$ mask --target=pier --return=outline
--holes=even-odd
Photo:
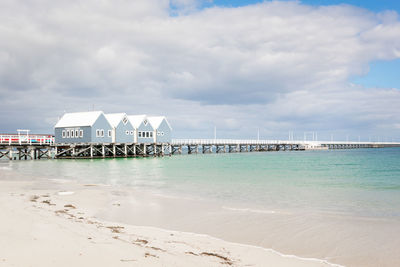
[[[138,143],[93,143],[63,144],[55,144],[53,136],[45,135],[0,135],[0,159],[17,160],[59,159],[98,158],[138,157],[161,156],[179,154],[231,153],[256,152],[279,151],[320,150],[341,149],[377,148],[394,147],[400,147],[400,142],[366,142],[328,141],[262,140],[208,139],[174,139],[169,143],[156,143],[152,144]]]
[[[52,159],[52,151],[54,147],[54,137],[50,135],[46,135],[12,134],[8,134],[6,135],[0,135],[0,159],[18,160],[37,159]]]
[[[344,149],[371,148],[400,147],[400,142],[359,142],[337,141],[317,141],[275,140],[245,140],[223,139],[173,139],[171,145],[172,154],[182,154],[184,150],[187,154],[200,153],[222,153],[245,152],[279,151],[284,151],[313,150]]]

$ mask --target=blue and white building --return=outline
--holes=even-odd
[[[112,143],[133,143],[134,141],[134,135],[135,133],[134,128],[131,123],[126,113],[113,113],[111,114],[105,114],[105,116],[108,121],[112,127],[111,137],[112,139]]]
[[[154,117],[149,117],[147,118],[149,122],[152,126],[154,130],[153,138],[153,142],[156,143],[170,143],[171,141],[171,136],[172,128],[167,120],[165,116],[152,116]]]
[[[135,129],[134,140],[135,143],[143,143],[145,144],[154,143],[154,129],[151,124],[150,124],[146,115],[130,115],[132,116],[128,116],[128,117],[134,128]]]
[[[112,127],[106,118],[102,111],[93,111],[91,112],[87,112],[65,113],[55,126],[55,143],[112,143]]]
[[[165,116],[161,116],[133,115],[129,116],[125,113],[117,113],[105,114],[101,111],[65,113],[55,126],[55,143],[60,144],[81,143],[99,143],[122,144],[151,144],[170,143],[172,129]]]

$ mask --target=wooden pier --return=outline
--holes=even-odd
[[[53,148],[54,142],[54,138],[50,135],[0,135],[0,159],[4,158],[11,160],[44,159],[51,159],[52,157],[51,152]]]
[[[170,144],[147,144],[125,143],[95,143],[87,144],[82,143],[82,144],[54,144],[54,158],[106,158],[129,157],[137,157],[160,156],[171,154],[170,150],[171,148]]]
[[[343,149],[373,148],[396,147],[400,147],[400,143],[392,142],[345,142],[305,141],[265,140],[244,140],[222,139],[175,139],[168,143],[147,144],[143,143],[99,143],[55,144],[53,136],[32,136],[0,135],[0,159],[18,160],[59,159],[79,159],[133,157],[152,157],[179,154],[231,153],[252,152],[283,151],[316,150]]]
[[[171,147],[172,154],[181,154],[186,152],[187,154],[202,153],[222,153],[245,152],[283,151],[315,150],[342,149],[373,148],[396,147],[400,147],[400,143],[392,142],[355,142],[341,141],[343,142],[335,141],[297,141],[293,140],[289,141],[285,140],[245,140],[223,139],[177,139],[172,140]]]

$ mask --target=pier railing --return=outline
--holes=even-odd
[[[244,145],[271,144],[280,144],[288,141],[272,140],[253,140],[233,139],[172,139],[171,145],[176,145],[237,145],[241,144]]]
[[[273,145],[277,144],[282,145],[292,145],[290,144],[299,145],[310,145],[314,146],[329,145],[342,145],[340,144],[349,145],[400,145],[400,142],[376,142],[338,141],[320,141],[298,140],[265,140],[243,139],[172,139],[171,144],[174,145]]]
[[[41,135],[0,135],[0,144],[11,145],[18,145],[28,144],[33,145],[37,144],[42,145],[53,145],[54,143],[54,138],[53,136]]]

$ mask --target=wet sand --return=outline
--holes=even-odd
[[[136,226],[119,222],[108,221],[97,216],[107,210],[111,212],[122,209],[122,198],[117,196],[113,188],[105,186],[81,185],[70,183],[59,184],[55,182],[0,181],[0,207],[1,211],[0,226],[0,266],[87,266],[91,265],[100,266],[267,266],[332,266],[326,262],[314,259],[301,259],[297,257],[284,255],[271,250],[232,243],[205,235],[165,230],[159,228],[142,226]]]

